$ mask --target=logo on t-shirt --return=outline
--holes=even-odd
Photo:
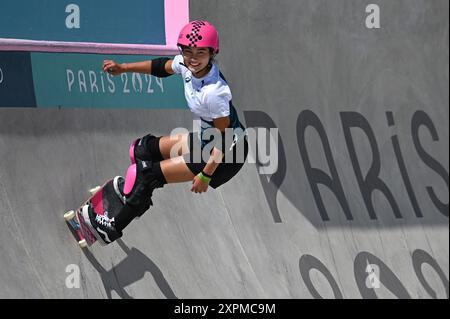
[[[193,79],[189,76],[185,78],[185,82],[188,83]]]

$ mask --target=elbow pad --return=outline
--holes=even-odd
[[[166,62],[170,60],[170,58],[165,57],[161,57],[152,60],[151,73],[151,75],[153,75],[160,78],[164,78],[170,76],[171,74],[166,71],[165,66]]]

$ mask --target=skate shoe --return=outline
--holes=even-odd
[[[85,221],[88,225],[95,236],[102,242],[106,244],[110,244],[122,236],[122,232],[117,231],[115,227],[115,222],[114,218],[110,219],[105,211],[105,215],[101,215],[94,212],[90,205],[85,205],[82,210],[83,217]]]

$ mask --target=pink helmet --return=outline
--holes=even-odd
[[[207,21],[201,20],[197,20],[191,22],[184,27],[180,32],[177,45],[182,45],[190,47],[209,47],[213,49],[216,55],[219,51],[219,38],[218,33],[216,29],[212,24]]]

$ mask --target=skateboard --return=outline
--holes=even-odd
[[[85,222],[82,212],[89,206],[95,213],[103,215],[103,214],[107,213],[110,218],[112,218],[116,216],[124,205],[122,201],[115,191],[113,183],[115,179],[110,179],[101,186],[98,186],[90,190],[90,197],[85,201],[75,210],[70,210],[64,214],[64,218],[71,229],[73,234],[78,241],[78,243],[81,248],[85,248],[91,246],[98,240],[101,245],[107,245]]]

